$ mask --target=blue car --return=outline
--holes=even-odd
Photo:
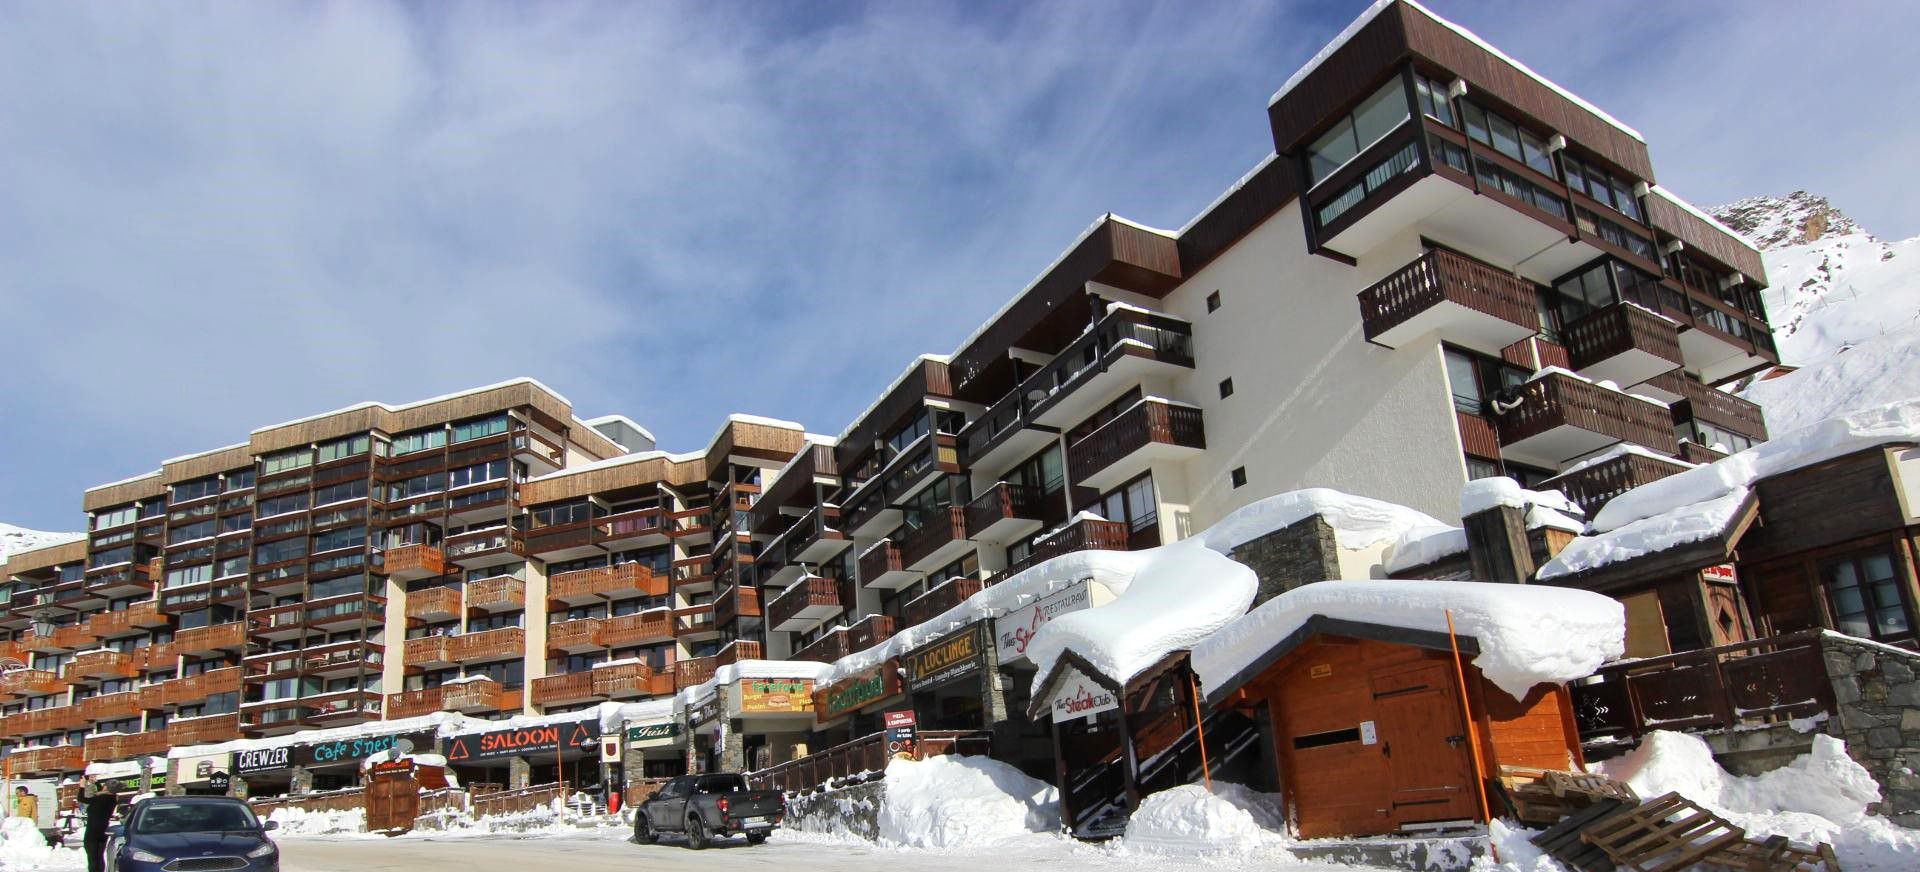
[[[105,856],[110,872],[279,872],[278,846],[265,835],[277,825],[271,822],[263,825],[245,802],[227,797],[155,797],[133,804],[122,824],[111,828]]]

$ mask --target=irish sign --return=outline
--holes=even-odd
[[[1081,717],[1087,717],[1118,708],[1118,701],[1113,691],[1092,680],[1075,667],[1065,666],[1050,700],[1053,721],[1057,723]]]
[[[739,681],[741,713],[777,713],[781,714],[808,713],[812,711],[812,694],[814,682],[809,679],[771,679],[750,678]]]
[[[626,731],[626,740],[630,743],[669,740],[677,738],[680,734],[680,724],[670,721],[659,723],[633,726],[629,726]]]
[[[569,750],[584,749],[597,752],[599,725],[598,720],[588,719],[583,721],[506,729],[457,736],[448,742],[447,759],[451,762],[491,759],[516,756],[549,756],[561,749]]]
[[[976,670],[982,663],[985,652],[985,623],[977,623],[912,652],[904,658],[909,681],[916,687],[956,678]]]
[[[1040,599],[1025,607],[1011,612],[995,620],[994,624],[999,662],[1004,664],[1026,658],[1027,645],[1040,628],[1060,615],[1090,608],[1092,603],[1090,581],[1083,580],[1067,588]]]

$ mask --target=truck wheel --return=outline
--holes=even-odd
[[[634,840],[639,844],[655,844],[659,838],[653,830],[647,817],[642,814],[636,816]]]
[[[746,839],[749,845],[759,845],[767,842],[768,834],[764,832],[747,833]]]
[[[709,846],[710,840],[704,823],[697,817],[688,817],[685,830],[689,848],[696,850],[703,850]]]

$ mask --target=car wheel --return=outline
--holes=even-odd
[[[694,850],[703,850],[709,846],[709,837],[704,823],[697,817],[689,817],[686,824],[686,834],[689,847]]]
[[[764,832],[747,833],[746,839],[749,845],[759,845],[765,843],[768,838],[768,834]]]
[[[653,830],[647,817],[643,814],[636,815],[635,832],[635,841],[640,844],[655,844],[659,838]]]

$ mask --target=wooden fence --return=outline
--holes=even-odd
[[[1819,646],[1819,631],[1811,631],[1603,667],[1591,680],[1570,688],[1582,741],[1635,738],[1655,729],[1698,731],[1773,723],[1834,711],[1832,687]]]

